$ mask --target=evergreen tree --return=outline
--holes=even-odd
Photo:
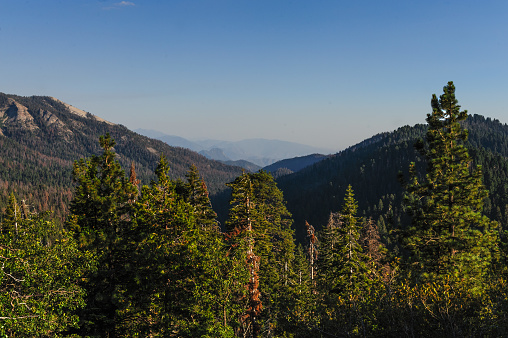
[[[11,193],[5,212],[1,225],[2,233],[8,234],[9,233],[17,233],[18,229],[18,223],[22,217],[21,209],[18,204],[14,193]]]
[[[233,266],[239,268],[240,274],[236,277],[240,277],[239,283],[245,285],[245,293],[238,292],[237,299],[238,303],[243,305],[244,310],[239,321],[240,325],[238,333],[245,337],[257,337],[260,331],[259,316],[263,308],[263,305],[260,299],[262,297],[259,291],[259,273],[260,257],[255,254],[255,240],[254,229],[259,221],[257,210],[255,203],[252,180],[248,174],[245,173],[229,185],[232,189],[231,208],[227,224],[229,231],[226,236],[227,241],[230,248],[229,253]]]
[[[134,162],[131,163],[129,178],[129,182],[134,185],[137,189],[139,192],[139,185],[141,181],[138,179],[136,174]]]
[[[429,126],[426,138],[426,147],[421,141],[415,146],[427,160],[427,172],[424,178],[418,177],[414,162],[410,168],[410,179],[407,189],[406,204],[412,218],[411,226],[404,232],[404,245],[411,254],[410,261],[418,277],[426,281],[448,279],[470,283],[472,287],[481,287],[484,276],[488,272],[492,257],[492,252],[497,247],[496,224],[482,214],[483,201],[488,196],[483,184],[481,167],[471,168],[471,159],[464,144],[469,135],[459,123],[467,118],[467,111],[461,111],[456,98],[453,82],[449,82],[439,100],[434,94],[431,101],[432,112],[426,116]]]
[[[357,204],[354,198],[352,187],[348,186],[342,210],[340,214],[332,214],[323,237],[322,246],[322,258],[321,269],[323,272],[322,277],[328,292],[339,294],[348,299],[352,300],[366,289],[368,283],[366,262],[368,261],[368,257],[364,254],[360,241],[360,230],[359,220],[356,216],[357,208]]]
[[[113,150],[115,143],[108,133],[99,140],[104,153],[100,156],[93,156],[88,160],[81,159],[75,162],[73,174],[77,184],[74,197],[70,206],[69,227],[75,231],[82,252],[92,252],[97,259],[98,270],[86,275],[85,287],[87,291],[87,306],[81,314],[81,334],[115,337],[129,321],[122,314],[126,305],[122,299],[125,286],[132,274],[128,270],[132,268],[129,262],[132,249],[129,239],[133,206],[132,202],[138,193],[136,187],[131,183],[115,157]]]
[[[341,213],[331,214],[328,224],[324,230],[320,252],[320,263],[319,272],[320,280],[319,291],[322,297],[323,328],[328,332],[338,331],[344,334],[359,333],[365,334],[367,318],[369,314],[366,309],[370,304],[370,291],[374,281],[368,267],[369,258],[364,254],[360,241],[360,222],[356,216],[357,210],[357,203],[354,198],[352,187],[348,186]]]
[[[199,336],[222,337],[232,336],[234,323],[238,311],[231,303],[233,286],[226,274],[226,264],[225,249],[221,234],[212,228],[204,227],[197,221],[201,215],[196,211],[207,205],[198,207],[186,201],[186,193],[180,194],[177,190],[179,183],[169,179],[169,164],[162,156],[156,170],[157,181],[152,182],[150,186],[144,186],[136,207],[135,218],[138,245],[134,257],[136,281],[128,290],[129,301],[136,310],[136,320],[132,322],[131,331],[148,336],[164,336],[195,337]]]
[[[318,246],[316,233],[315,232],[315,228],[306,221],[305,226],[306,224],[307,232],[307,237],[309,237],[309,242],[308,253],[310,269],[310,279],[312,280],[313,284],[315,284],[316,270],[318,254],[317,246]]]
[[[250,174],[245,173],[230,184],[233,191],[230,214],[226,224],[230,239],[236,238],[237,234],[244,236],[248,218],[251,223],[255,254],[259,257],[259,290],[261,294],[263,305],[263,312],[260,318],[262,325],[261,329],[264,335],[273,335],[277,330],[277,319],[283,309],[278,308],[282,303],[278,300],[286,291],[289,286],[295,247],[291,227],[292,222],[291,215],[286,208],[282,193],[278,188],[272,176],[264,171]],[[249,208],[245,208],[248,196]]]
[[[197,222],[201,224],[204,227],[208,227],[218,229],[216,219],[217,215],[212,208],[207,187],[203,179],[200,177],[199,172],[196,166],[192,165],[189,171],[186,175],[187,181],[185,185],[186,196],[186,201],[192,205],[195,209],[194,213],[197,218]]]
[[[372,278],[380,280],[388,274],[389,270],[389,265],[385,263],[386,249],[381,241],[381,238],[376,223],[370,218],[363,220],[361,228],[360,241],[364,253],[368,259],[369,271],[373,274]]]
[[[313,330],[319,322],[319,317],[317,314],[317,295],[314,281],[311,278],[311,270],[308,258],[302,245],[298,245],[296,249],[291,271],[290,272],[288,284],[284,287],[282,292],[277,299],[277,308],[279,312],[278,317],[276,334],[273,336],[302,337],[312,337],[317,335]]]

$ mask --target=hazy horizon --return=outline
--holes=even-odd
[[[140,128],[136,129],[132,129],[133,131],[146,136],[153,138],[158,138],[163,136],[167,136],[181,138],[189,141],[198,143],[215,141],[213,142],[229,142],[233,143],[245,141],[256,140],[277,141],[293,143],[298,144],[329,151],[333,152],[337,152],[344,149],[334,149],[314,146],[299,142],[295,142],[289,141],[273,138],[260,138],[256,137],[250,138],[228,139],[222,138],[189,138],[181,135],[171,134],[167,134],[159,130],[153,129],[147,129]]]
[[[472,1],[380,2],[371,0],[363,2],[282,0],[170,1],[119,1],[99,0],[55,1],[30,1],[6,0],[1,3],[0,38],[4,52],[0,57],[1,92],[26,96],[48,95],[117,124],[122,124],[131,129],[152,129],[188,139],[238,140],[255,138],[274,139],[330,149],[344,149],[378,133],[392,131],[402,126],[425,122],[432,93],[440,94],[448,81],[455,81],[459,103],[472,114],[480,114],[507,122],[508,66],[506,62],[508,23],[506,19],[508,3],[503,1]]]

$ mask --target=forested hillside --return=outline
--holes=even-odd
[[[423,173],[425,166],[422,159],[414,148],[414,144],[425,137],[427,126],[423,125],[405,126],[392,132],[377,135],[296,173],[279,178],[277,182],[284,195],[295,221],[296,235],[299,242],[305,238],[305,220],[319,229],[326,224],[330,213],[336,211],[349,184],[354,188],[359,205],[359,215],[371,217],[376,221],[383,235],[400,225],[404,216],[402,204],[403,185],[400,181],[399,173],[407,177],[410,162],[415,161],[419,172]],[[508,214],[508,125],[502,124],[498,121],[474,114],[460,124],[469,131],[469,137],[466,143],[475,164],[482,165],[485,184],[490,193],[485,202],[484,214],[506,226]]]
[[[113,124],[64,103],[54,98],[37,96],[25,97],[0,93],[0,209],[5,207],[10,192],[16,191],[20,199],[25,199],[36,211],[53,210],[59,219],[64,219],[73,192],[72,167],[75,160],[100,153],[100,148],[97,141],[100,136],[108,133],[116,140],[115,151],[122,166],[127,168],[134,164],[137,175],[145,185],[155,178],[154,171],[160,155],[164,154],[171,163],[171,178],[183,178],[191,164],[196,164],[203,176],[212,194],[225,189],[225,183],[230,182],[242,172],[241,168],[226,165],[206,158],[187,149],[171,147],[161,141],[148,138],[135,133],[121,125]]]
[[[272,174],[275,179],[282,176],[299,171],[306,167],[310,166],[321,161],[327,157],[327,155],[317,154],[313,154],[304,156],[287,159],[276,162],[262,169]]]

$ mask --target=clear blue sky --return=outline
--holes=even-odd
[[[472,114],[480,114],[508,122],[508,1],[436,1],[244,0],[134,0],[130,1],[58,0],[0,0],[0,92],[22,95],[49,95],[111,121],[132,128],[152,129],[187,138],[210,138],[232,140],[257,137],[292,141],[339,150],[380,132],[393,130],[407,124],[423,123],[428,112],[432,93],[440,94],[448,80],[455,81],[459,103]]]

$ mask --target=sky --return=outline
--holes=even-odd
[[[459,1],[299,0],[134,0],[130,1],[88,0],[0,0],[0,92],[25,96],[40,95],[51,96],[110,121],[134,129],[151,129],[190,139],[238,140],[252,138],[280,139],[339,151],[378,133],[425,122],[426,114],[431,112],[430,100],[433,93],[440,94],[449,80],[454,82],[459,103],[471,113],[508,121],[508,1]]]

